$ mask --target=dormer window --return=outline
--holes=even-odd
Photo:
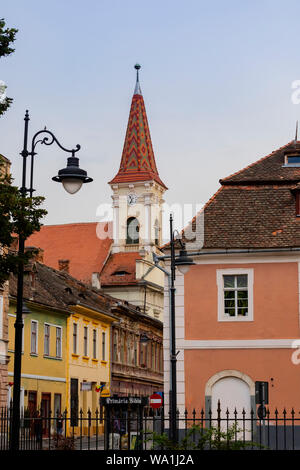
[[[284,166],[296,167],[300,167],[300,154],[298,153],[296,154],[287,154],[285,155],[285,159]]]
[[[131,274],[124,270],[119,270],[117,271],[116,271],[112,274],[115,276],[124,276],[129,274]]]

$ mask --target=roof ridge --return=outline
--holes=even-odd
[[[114,221],[110,220],[108,221],[104,221],[86,222],[74,222],[62,224],[45,224],[41,226],[44,227],[61,227],[66,226],[83,225],[91,225],[95,224],[95,225],[100,223],[101,224],[106,224],[111,222],[112,223]]]
[[[205,210],[212,202],[218,194],[220,191],[224,189],[221,185],[218,189],[209,199],[201,208],[195,215],[187,225],[182,229],[180,233],[184,236],[184,232],[194,223],[197,217],[199,217],[200,214],[205,211]],[[168,242],[160,247],[160,249],[163,249],[169,246],[170,244],[170,242]]]
[[[293,143],[294,142],[296,142],[293,140],[283,146],[273,151],[267,155],[246,166],[240,170],[224,178],[222,178],[218,181],[222,184],[223,181],[227,181],[231,178],[239,174],[257,164],[261,162],[287,147]],[[299,142],[298,140],[297,143]]]

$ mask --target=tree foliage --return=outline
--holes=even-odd
[[[8,278],[10,273],[17,273],[19,261],[27,262],[31,254],[27,253],[22,257],[19,256],[17,250],[17,241],[20,235],[25,239],[29,237],[32,233],[39,230],[41,226],[41,219],[48,213],[40,207],[44,199],[43,197],[22,197],[18,188],[12,185],[12,178],[6,171],[6,165],[3,158],[0,155],[0,287]]]
[[[15,49],[11,47],[15,40],[16,35],[18,30],[14,28],[6,28],[6,24],[4,19],[0,19],[0,58],[5,57],[13,53]],[[10,106],[13,100],[12,98],[6,97],[0,104],[0,116],[2,116]]]

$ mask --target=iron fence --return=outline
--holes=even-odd
[[[162,409],[157,412],[149,409],[132,409],[128,407],[113,408],[103,414],[97,409],[93,412],[89,410],[85,413],[81,410],[76,416],[68,414],[66,410],[61,414],[36,410],[22,409],[19,436],[20,450],[152,450],[167,450],[174,449],[174,444],[169,440],[170,416]],[[177,450],[235,450],[262,450],[300,450],[300,411],[290,410],[266,409],[263,416],[258,417],[256,409],[246,410],[222,410],[219,404],[216,410],[185,411],[183,414],[177,413],[178,445]],[[12,413],[12,408],[0,408],[0,450],[9,450]]]

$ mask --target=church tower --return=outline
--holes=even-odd
[[[158,172],[153,151],[149,127],[143,98],[139,81],[139,73],[140,65],[136,64],[135,68],[137,72],[136,83],[131,105],[127,129],[119,171],[109,183],[113,191],[114,235],[113,233],[114,242],[112,250],[114,253],[139,251],[149,253],[156,250],[161,244],[162,210],[163,194],[167,188],[160,178]]]
[[[159,176],[155,160],[144,102],[139,81],[139,73],[140,65],[136,64],[136,83],[130,109],[129,118],[119,170],[113,179],[109,183],[112,189],[113,209],[113,241],[109,255],[100,274],[100,280],[101,288],[111,295],[138,306],[142,312],[162,321],[164,304],[164,274],[153,265],[153,252],[161,254],[159,247],[162,243],[162,213],[163,195],[167,188]]]

